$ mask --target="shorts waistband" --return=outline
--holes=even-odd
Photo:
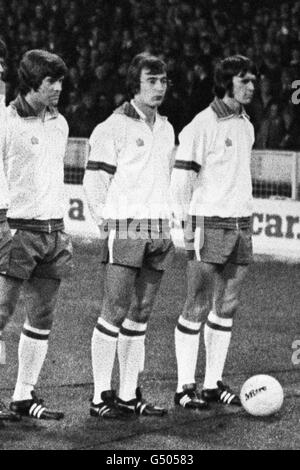
[[[37,232],[41,232],[52,233],[52,232],[64,230],[64,223],[63,219],[50,219],[46,220],[28,219],[24,219],[8,218],[8,222],[11,229],[27,230]]]
[[[6,215],[7,213],[7,209],[0,209],[0,222],[5,222],[7,219]]]
[[[218,216],[210,216],[212,217],[206,216],[200,216],[192,215],[192,225],[196,227],[197,226],[204,226],[205,228],[226,229],[234,229],[232,230],[241,229],[247,229],[251,227],[251,216],[243,217],[227,217],[223,218]]]
[[[141,232],[141,231],[148,232],[157,232],[161,233],[170,231],[169,220],[160,218],[156,219],[134,219],[130,218],[128,219],[106,219],[104,223],[104,230],[110,231],[111,229],[116,230],[116,232],[132,231]]]

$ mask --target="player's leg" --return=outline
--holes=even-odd
[[[196,409],[206,409],[207,405],[204,401],[200,399],[196,391],[196,384],[195,375],[198,356],[199,342],[201,322],[209,310],[211,302],[215,272],[219,269],[216,265],[195,260],[190,260],[187,266],[187,293],[183,311],[178,320],[175,330],[175,348],[177,364],[177,390],[175,396],[175,404],[185,408]]]
[[[6,325],[14,312],[19,296],[23,281],[23,279],[14,278],[14,273],[9,273],[11,261],[12,235],[6,220],[2,220],[3,214],[0,214],[0,272],[2,273],[0,276],[0,364],[6,362],[5,351],[5,344],[2,337],[2,333]],[[4,403],[0,400],[0,420],[15,420],[20,419],[19,415],[7,409]]]
[[[40,419],[62,419],[63,413],[58,411],[52,410],[44,406],[41,400],[38,399],[34,391],[43,365],[45,360],[48,348],[48,340],[51,329],[61,281],[58,279],[46,279],[34,277],[28,281],[27,288],[29,295],[24,306],[26,313],[26,319],[20,337],[18,349],[18,372],[16,384],[11,405],[11,409],[25,416],[29,416]]]
[[[24,307],[26,317],[20,337],[18,352],[19,364],[17,380],[13,396],[13,401],[26,400],[31,399],[31,394],[36,384],[47,353],[49,336],[52,326],[54,314],[54,310],[56,305],[61,281],[56,279],[47,279],[31,278],[25,286],[27,295]]]
[[[215,401],[222,401],[223,403],[240,405],[240,399],[226,386],[222,382],[222,376],[231,339],[232,328],[234,315],[238,307],[240,291],[248,269],[247,265],[236,265],[228,264],[216,277],[215,287],[214,292],[213,307],[208,316],[204,329],[204,338],[206,350],[206,366],[202,397],[208,400]]]
[[[23,281],[19,279],[0,275],[0,349],[1,363],[5,363],[5,344],[2,338],[2,332],[4,328],[13,314],[19,297]],[[0,420],[15,421],[19,419],[19,415],[12,411],[7,409],[3,402],[0,400]]]
[[[169,268],[173,260],[174,250],[174,245],[170,238],[169,228],[168,224],[158,224],[154,222],[153,230],[149,233],[147,226],[143,231],[141,240],[137,243],[143,243],[144,247],[142,262],[142,268],[135,284],[135,297],[131,311],[122,325],[121,332],[119,339],[119,356],[121,383],[120,391],[123,408],[126,407],[129,412],[134,412],[139,415],[154,416],[163,416],[167,410],[157,406],[149,404],[143,399],[140,387],[137,387],[139,374],[143,368],[145,355],[144,346],[145,336],[148,320],[152,312],[157,293],[159,289],[164,271]],[[142,240],[146,240],[145,244]]]
[[[0,275],[0,335],[9,321],[15,310],[19,297],[21,288],[23,283],[22,279]]]
[[[4,341],[2,337],[3,331],[6,325],[9,321],[15,310],[16,306],[20,293],[21,288],[23,283],[23,280],[11,277],[0,275],[0,364],[5,362],[5,345]]]
[[[54,312],[57,300],[61,279],[65,274],[70,272],[72,255],[72,247],[70,237],[61,230],[55,230],[50,233],[42,231],[29,231],[25,228],[16,232],[11,255],[10,268],[18,276],[28,280],[27,288],[30,295],[24,307],[26,311],[26,318],[23,330],[20,336],[18,356],[19,360],[18,376],[12,402],[10,408],[24,415],[40,419],[59,419],[63,418],[63,413],[48,408],[43,405],[42,401],[37,398],[34,392],[34,387],[37,381],[46,356],[48,344],[48,338],[52,325]]]
[[[136,279],[134,300],[131,308],[121,327],[118,342],[118,355],[120,371],[120,381],[119,406],[123,409],[138,414],[158,416],[162,416],[167,411],[162,408],[145,402],[142,398],[138,382],[139,374],[144,370],[145,348],[145,337],[148,320],[152,312],[157,293],[161,283],[163,272],[143,267]]]
[[[129,310],[135,285],[135,280],[137,275],[138,269],[114,264],[108,264],[106,269],[105,290],[101,313],[98,319],[92,338],[92,363],[94,382],[94,394],[90,412],[92,416],[101,416],[108,419],[112,419],[120,417],[120,412],[115,406],[116,394],[111,388],[111,381],[116,352],[118,336],[121,325]]]

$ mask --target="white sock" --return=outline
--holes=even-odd
[[[138,323],[128,319],[125,319],[122,324],[120,331],[118,342],[118,355],[120,374],[120,384],[119,397],[126,402],[136,397],[136,389],[138,385],[138,377],[140,372],[144,370],[145,348],[145,336],[147,325],[147,323]]]
[[[231,318],[221,318],[211,311],[208,316],[204,329],[204,337],[206,352],[206,365],[204,382],[203,387],[208,389],[217,388],[217,381],[222,380],[222,376],[231,338],[233,319]]]
[[[177,393],[182,391],[183,385],[195,383],[195,374],[198,355],[201,322],[192,322],[187,320],[180,316],[175,329],[175,348],[177,363],[177,374],[178,378],[177,389]]]
[[[13,396],[13,401],[27,400],[32,398],[31,391],[33,391],[36,384],[46,356],[48,348],[48,339],[50,330],[42,330],[32,327],[25,323],[20,337],[18,349],[18,373],[17,380]]]
[[[94,392],[93,403],[97,404],[101,402],[101,393],[104,391],[111,390],[111,380],[115,357],[119,328],[109,323],[101,318],[100,317],[94,330],[91,343],[92,365],[94,381]]]

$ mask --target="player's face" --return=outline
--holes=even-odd
[[[141,73],[140,82],[140,91],[136,96],[140,103],[154,108],[160,106],[164,99],[167,88],[167,77],[166,73],[158,74],[156,75],[151,73],[149,69],[142,69]]]
[[[63,77],[60,78],[54,81],[52,77],[45,77],[42,82],[37,92],[37,98],[39,102],[45,106],[52,106],[57,107],[62,88]]]
[[[239,76],[233,76],[233,97],[239,104],[246,105],[250,103],[253,97],[255,87],[256,77],[253,73],[247,72],[243,77]]]

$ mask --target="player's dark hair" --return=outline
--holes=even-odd
[[[0,39],[0,57],[4,59],[6,59],[7,55],[7,49],[6,45],[3,40]]]
[[[127,74],[127,81],[126,79],[127,90],[130,96],[132,97],[140,91],[140,81],[141,73],[142,69],[147,69],[151,74],[155,75],[162,74],[167,72],[167,67],[164,61],[146,52],[138,54],[134,57],[129,66]]]
[[[248,73],[256,75],[258,74],[257,69],[254,63],[249,59],[241,55],[235,55],[226,58],[219,62],[215,68],[214,81],[214,91],[215,95],[219,98],[223,98],[227,92],[231,98],[232,97],[233,87],[233,77],[236,76],[244,77]]]
[[[37,50],[30,50],[24,54],[20,63],[18,71],[19,81],[19,92],[24,95],[32,90],[37,91],[45,77],[51,77],[55,81],[67,74],[67,67],[64,61],[57,55],[44,50]]]

